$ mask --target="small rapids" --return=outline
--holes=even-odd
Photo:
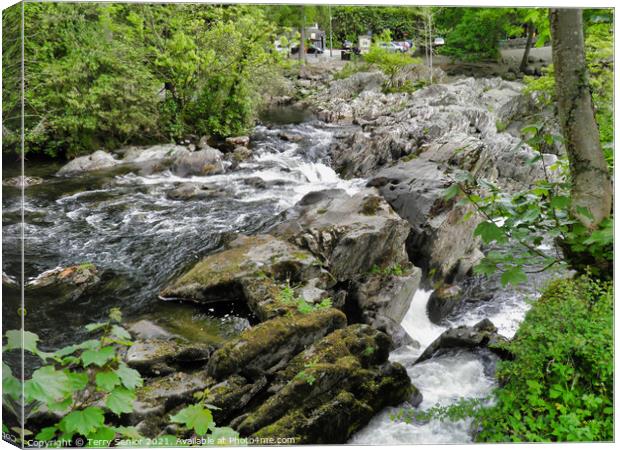
[[[103,274],[101,285],[95,293],[90,292],[70,304],[53,305],[31,299],[27,306],[26,328],[40,335],[42,341],[55,346],[80,339],[79,331],[83,325],[104,316],[110,307],[120,307],[126,316],[143,316],[146,310],[153,317],[167,317],[173,312],[190,320],[198,317],[206,329],[219,334],[217,316],[234,316],[238,311],[213,311],[175,304],[167,305],[157,299],[157,293],[167,281],[201,257],[218,249],[229,233],[258,233],[277,218],[279,213],[292,206],[309,192],[337,188],[353,193],[363,184],[362,180],[343,181],[328,165],[327,154],[335,129],[314,122],[267,127],[258,125],[252,136],[253,157],[223,175],[183,177],[167,172],[144,176],[135,173],[91,174],[65,179],[52,176],[59,167],[26,162],[26,174],[44,177],[44,183],[26,188],[25,204],[25,280],[32,279],[42,272],[57,267],[92,261]],[[18,189],[3,186],[3,238],[4,271],[11,275],[18,275],[20,262],[20,193]],[[177,200],[169,198],[168,192],[185,183],[208,186],[213,195],[201,199]],[[5,329],[19,328],[15,302],[4,302]],[[297,142],[288,142],[278,136],[283,132],[303,137]]]
[[[492,298],[483,299],[467,298],[463,305],[442,321],[441,325],[436,325],[429,320],[426,307],[432,291],[418,290],[414,295],[409,309],[401,324],[412,338],[421,344],[418,349],[408,345],[391,352],[390,360],[401,363],[406,369],[413,383],[423,395],[423,402],[417,407],[424,412],[436,405],[447,406],[455,403],[462,399],[482,399],[488,397],[496,386],[494,375],[497,357],[486,350],[476,351],[456,350],[414,365],[415,361],[430,344],[445,330],[462,325],[470,326],[487,317],[496,325],[499,333],[508,338],[512,338],[526,314],[550,274],[538,274],[530,279],[527,286],[517,289],[501,287],[498,277],[476,280],[487,294],[492,294]],[[372,419],[370,423],[351,438],[349,443],[362,445],[417,444],[436,444],[467,443],[472,441],[471,420],[452,421],[433,419],[425,423],[415,422],[410,424],[390,418],[403,408],[411,408],[407,403],[395,408],[387,408]]]

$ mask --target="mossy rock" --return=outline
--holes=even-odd
[[[346,316],[339,310],[331,308],[317,311],[307,315],[301,314],[279,317],[269,320],[243,332],[240,336],[226,343],[212,355],[207,366],[208,373],[219,380],[236,373],[243,373],[253,376],[268,371],[275,371],[282,367],[294,356],[305,348],[324,336],[335,330],[346,326]]]
[[[356,324],[335,331],[314,344],[292,359],[286,368],[278,372],[270,390],[277,392],[259,406],[242,417],[234,426],[244,436],[270,437],[283,436],[296,438],[296,443],[343,443],[356,431],[365,425],[375,413],[387,406],[394,406],[408,400],[415,391],[405,369],[401,365],[388,362],[390,340],[388,336],[366,325]]]
[[[310,253],[288,242],[269,235],[258,235],[254,236],[241,236],[229,244],[227,249],[206,257],[196,264],[186,273],[173,281],[160,292],[160,298],[186,300],[202,303],[226,300],[238,300],[243,297],[241,280],[261,278],[272,278],[278,280],[302,281],[319,276],[321,272],[320,262]]]

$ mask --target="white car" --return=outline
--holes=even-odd
[[[445,41],[443,37],[436,37],[433,42],[433,46],[441,46],[445,45]]]

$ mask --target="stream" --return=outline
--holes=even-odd
[[[119,307],[128,319],[149,318],[176,333],[211,342],[220,341],[238,333],[249,325],[247,312],[237,305],[205,307],[157,300],[157,293],[164,284],[200,258],[221,248],[228,233],[256,234],[273,223],[279,213],[291,207],[308,192],[341,187],[352,194],[365,184],[364,179],[343,180],[329,167],[328,148],[339,128],[316,121],[257,126],[252,137],[253,159],[240,164],[238,169],[221,175],[182,178],[167,172],[144,176],[132,173],[92,174],[66,179],[53,177],[59,166],[51,163],[27,163],[26,175],[42,177],[44,181],[25,190],[25,280],[31,279],[42,272],[56,267],[91,262],[98,266],[102,279],[101,285],[70,304],[27,298],[26,328],[41,336],[42,347],[55,348],[85,339],[84,324],[104,318],[111,307]],[[487,396],[495,386],[493,375],[496,357],[487,352],[458,351],[414,365],[414,361],[435,338],[451,326],[470,325],[488,317],[505,337],[512,337],[546,277],[541,275],[531,280],[527,287],[521,290],[503,289],[496,278],[479,281],[485,291],[492,294],[492,300],[469,299],[439,325],[430,322],[425,311],[431,291],[417,290],[402,325],[421,347],[405,347],[392,352],[390,359],[404,365],[413,382],[423,394],[422,409],[454,403],[461,397],[478,398]],[[443,423],[435,420],[411,425],[391,420],[389,415],[399,408],[388,408],[373,418],[368,425],[353,436],[349,444],[465,443],[471,440],[469,422]],[[14,276],[20,272],[20,190],[3,185],[3,271]],[[168,198],[167,193],[179,184],[189,182],[217,187],[217,194],[205,199],[180,201]],[[20,327],[15,301],[4,301],[3,312],[5,330]],[[279,135],[283,131],[303,136],[300,142],[285,141]],[[5,167],[4,177],[19,175],[18,167]]]

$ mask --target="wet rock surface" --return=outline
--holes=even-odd
[[[50,299],[50,301],[61,302],[78,299],[86,290],[96,285],[100,282],[100,275],[97,268],[94,264],[86,263],[67,267],[59,267],[43,272],[35,278],[27,281],[25,285],[26,293],[29,297],[39,296]]]
[[[440,355],[448,351],[456,349],[469,349],[486,348],[495,352],[502,357],[508,356],[501,348],[501,343],[508,340],[497,333],[497,329],[490,320],[485,319],[471,327],[464,326],[448,329],[443,333],[432,343],[428,346],[415,362],[415,364],[419,363]]]

